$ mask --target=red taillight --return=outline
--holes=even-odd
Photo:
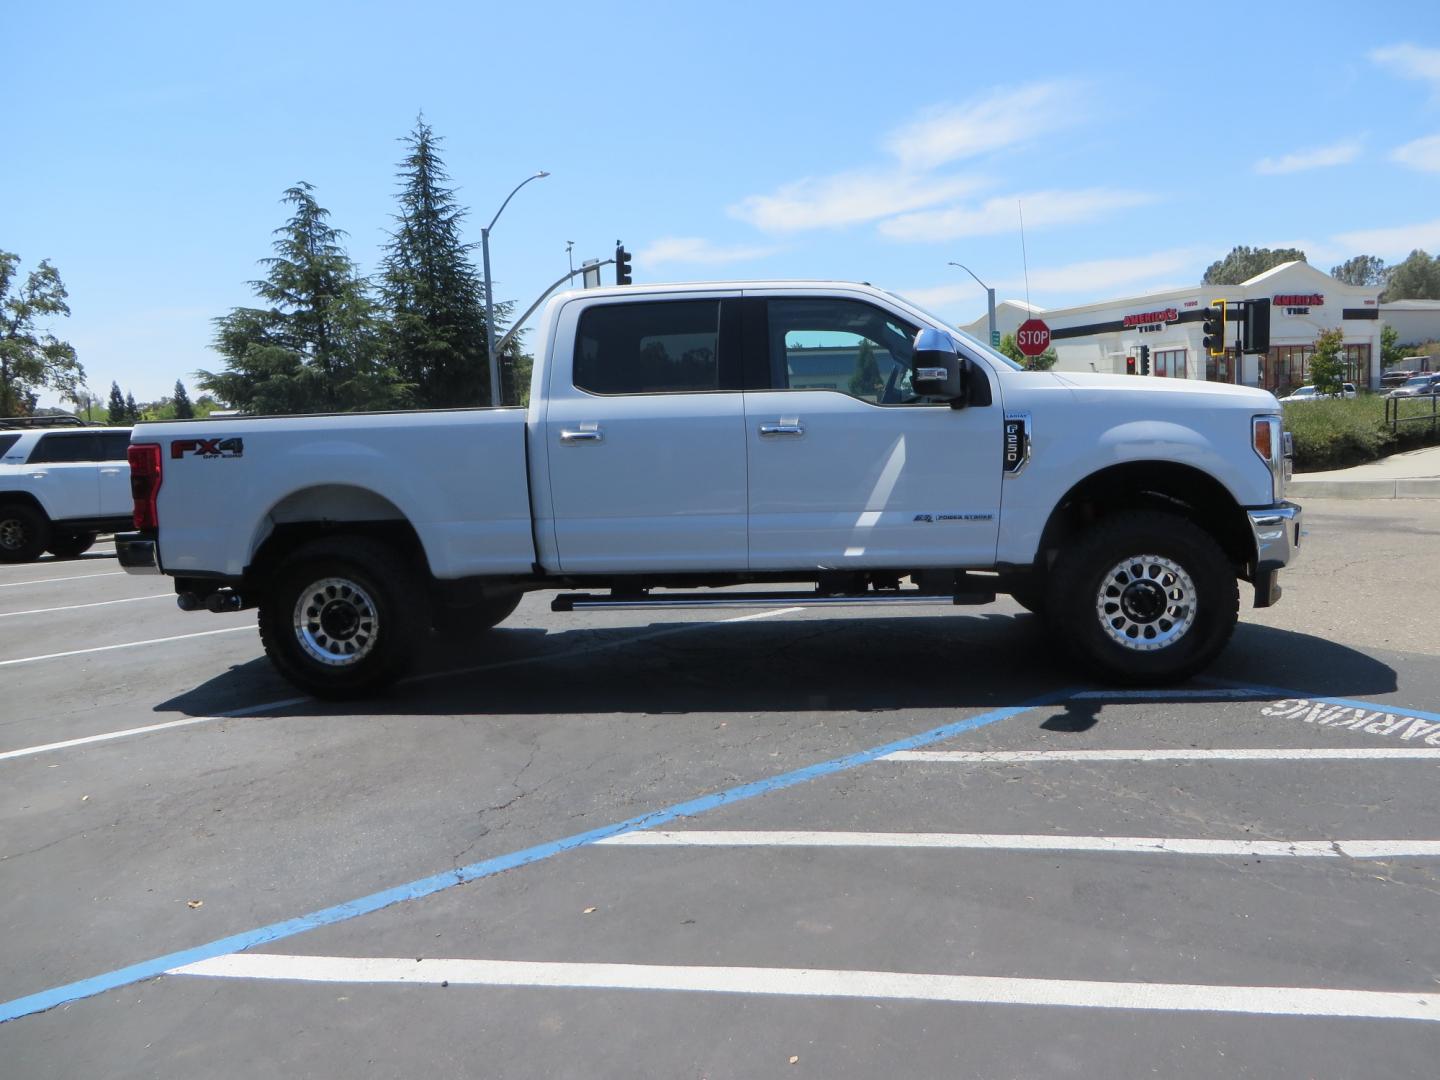
[[[160,444],[130,444],[127,455],[130,468],[132,496],[134,501],[133,521],[138,530],[153,531],[159,529],[157,500],[163,477],[161,448]]]

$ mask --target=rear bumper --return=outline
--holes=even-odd
[[[153,539],[135,531],[130,533],[117,533],[115,539],[118,562],[127,573],[138,575],[157,575],[162,572],[158,560],[157,542]]]
[[[1260,608],[1272,606],[1283,594],[1278,580],[1280,570],[1295,563],[1299,556],[1301,541],[1304,534],[1302,507],[1287,501],[1274,506],[1246,511],[1255,542],[1256,558],[1253,580],[1255,592],[1254,606]]]

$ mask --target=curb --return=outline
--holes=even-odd
[[[1336,480],[1332,481],[1306,480],[1296,477],[1287,484],[1286,493],[1298,497],[1357,499],[1440,499],[1440,478],[1423,478],[1380,480]]]

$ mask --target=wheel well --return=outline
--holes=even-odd
[[[245,572],[245,581],[263,582],[297,548],[314,540],[343,536],[361,536],[380,542],[397,550],[423,574],[429,575],[429,565],[418,536],[409,520],[340,521],[327,520],[286,522],[277,525],[260,545]]]
[[[26,506],[37,511],[48,519],[48,515],[40,502],[30,492],[0,492],[0,507],[17,504]]]
[[[1036,560],[1037,569],[1046,570],[1069,540],[1098,520],[1123,509],[1155,509],[1184,516],[1213,537],[1242,576],[1254,558],[1253,541],[1241,507],[1227,489],[1212,476],[1196,468],[1178,463],[1147,461],[1115,465],[1088,476],[1070,489],[1057,505],[1045,527]]]

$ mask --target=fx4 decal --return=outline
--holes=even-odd
[[[207,459],[230,458],[238,458],[243,456],[243,439],[238,437],[228,438],[196,439],[175,440],[171,442],[171,459],[180,459],[188,455]]]

